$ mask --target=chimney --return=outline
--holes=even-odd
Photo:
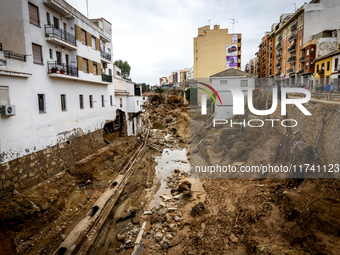
[[[214,25],[214,30],[216,30],[220,29],[220,25]]]

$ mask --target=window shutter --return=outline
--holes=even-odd
[[[33,57],[33,61],[34,63],[38,63],[41,64],[42,62],[41,46],[34,44],[32,44]]]
[[[39,26],[39,18],[38,7],[35,6],[30,3],[28,4],[29,6],[29,15],[30,23],[35,24],[33,25]]]
[[[88,73],[93,73],[93,64],[92,60],[88,60]]]
[[[100,75],[101,75],[101,64],[99,63],[97,63],[97,74]]]
[[[78,69],[79,71],[83,71],[84,70],[83,67],[83,58],[81,56],[77,56],[77,61]]]
[[[96,38],[96,50],[100,51],[100,42],[98,38]]]
[[[92,47],[92,37],[90,33],[86,32],[86,42],[88,46]]]
[[[86,32],[83,30],[81,30],[81,35],[82,43],[85,44],[86,44]]]

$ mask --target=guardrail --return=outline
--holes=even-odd
[[[74,76],[78,77],[78,68],[77,66],[73,66],[65,63],[61,63],[56,61],[49,61],[48,63],[47,61],[48,72],[49,74],[53,74],[54,73],[67,75]]]
[[[68,32],[64,31],[64,30],[53,26],[47,25],[45,25],[45,36],[48,37],[55,37],[60,39],[75,46],[76,46],[76,37]]]
[[[2,51],[4,52],[4,56],[5,58],[14,59],[22,61],[26,61],[26,55],[15,53],[11,51],[6,50]]]

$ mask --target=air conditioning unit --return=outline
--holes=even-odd
[[[16,113],[15,109],[15,105],[4,105],[2,106],[1,107],[1,113],[2,117],[6,117],[15,115]]]

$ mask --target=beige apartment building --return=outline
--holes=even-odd
[[[241,41],[242,35],[238,33],[229,34],[228,29],[220,29],[220,25],[214,25],[213,30],[211,30],[209,25],[199,28],[198,29],[198,35],[194,39],[194,78],[208,78],[212,75],[228,69],[234,69],[241,70]]]

